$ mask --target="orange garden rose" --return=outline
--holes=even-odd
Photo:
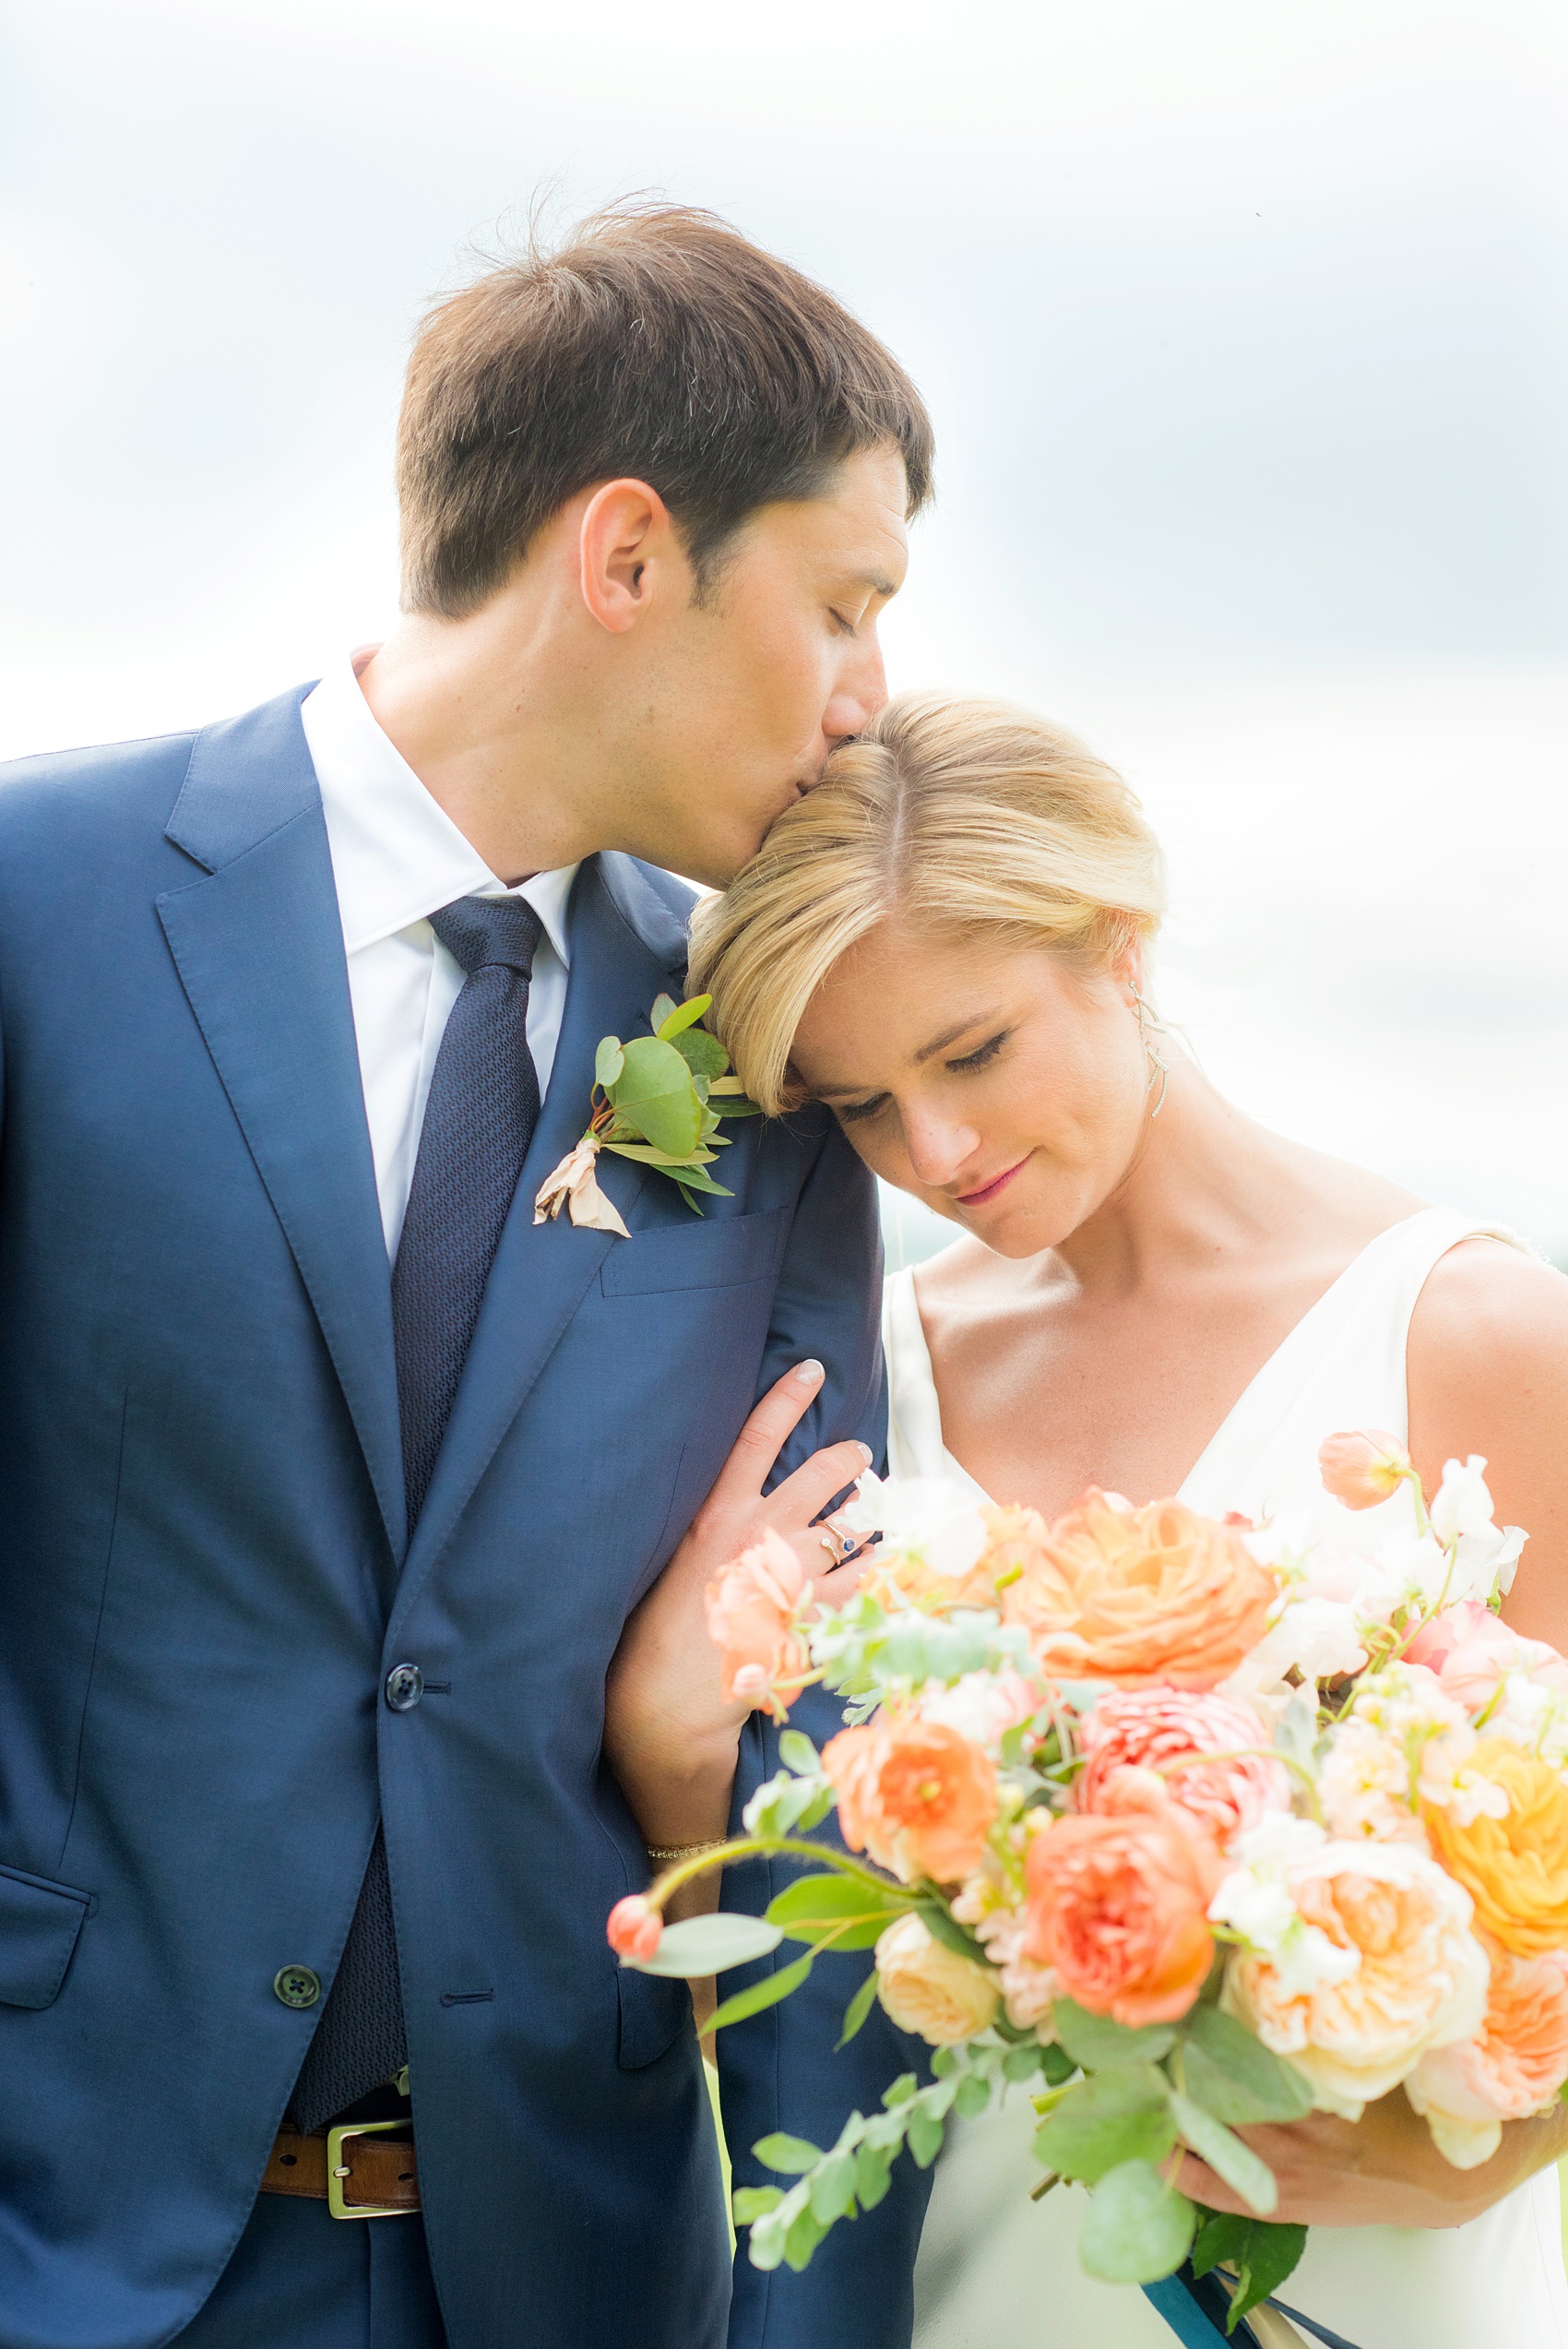
[[[1467,1759],[1467,1771],[1504,1788],[1511,1806],[1501,1819],[1483,1815],[1460,1825],[1452,1807],[1432,1805],[1423,1814],[1438,1858],[1474,1898],[1478,1924],[1506,1948],[1522,1956],[1538,1956],[1568,1945],[1568,1786],[1552,1766],[1505,1738],[1482,1737]]]
[[[837,1818],[847,1844],[909,1882],[924,1878],[938,1883],[955,1882],[977,1867],[996,1813],[997,1787],[995,1770],[981,1747],[951,1727],[910,1716],[883,1713],[868,1725],[843,1730],[822,1751],[822,1767],[837,1793]]]
[[[999,1593],[1004,1618],[1024,1625],[1042,1667],[1062,1679],[1107,1679],[1125,1688],[1160,1684],[1206,1690],[1227,1677],[1264,1636],[1268,1610],[1277,1594],[1277,1578],[1255,1561],[1237,1527],[1206,1519],[1174,1499],[1134,1509],[1093,1489],[1051,1528],[1048,1540],[1023,1562],[1023,1572]]]
[[[1500,2141],[1502,2121],[1528,2117],[1550,2104],[1568,2075],[1568,1952],[1559,1950],[1538,1958],[1520,1958],[1493,1941],[1487,1944],[1491,1973],[1485,2017],[1474,2038],[1428,2053],[1405,2084],[1411,2105],[1426,2116],[1440,2151],[1456,2166],[1472,2167],[1490,2158]]]
[[[1112,1798],[1154,1806],[1063,1818],[1031,1842],[1025,1866],[1028,1893],[1022,1955],[1052,1970],[1061,1991],[1086,2009],[1133,2028],[1176,2020],[1192,2007],[1209,1971],[1215,1948],[1206,1912],[1222,1871],[1214,1847],[1143,1774],[1123,1771]]]
[[[810,1672],[810,1655],[790,1627],[810,1585],[809,1578],[790,1544],[769,1527],[756,1545],[743,1552],[709,1581],[705,1597],[708,1637],[722,1653],[722,1698],[766,1706],[779,1721],[787,1717],[788,1706],[780,1690]]]

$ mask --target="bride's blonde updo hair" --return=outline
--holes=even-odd
[[[789,1065],[795,1032],[814,994],[847,949],[892,914],[932,928],[1001,936],[1106,966],[1157,932],[1166,901],[1163,857],[1134,795],[1122,778],[1073,735],[1008,705],[926,694],[895,698],[857,738],[832,754],[821,782],[778,819],[761,850],[723,894],[701,903],[693,918],[689,992],[713,995],[711,1019],[751,1097],[771,1115],[798,1104],[805,1095]]]

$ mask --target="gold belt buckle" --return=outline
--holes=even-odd
[[[390,2215],[412,2215],[415,2212],[405,2206],[350,2205],[344,2198],[343,2181],[351,2175],[351,2166],[343,2161],[344,2148],[349,2140],[372,2134],[409,2129],[407,2117],[387,2121],[336,2127],[327,2130],[327,2179],[329,2212],[333,2218],[342,2220],[372,2219]]]

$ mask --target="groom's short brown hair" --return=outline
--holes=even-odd
[[[669,507],[703,590],[727,539],[760,506],[820,494],[837,461],[862,448],[891,444],[903,455],[910,516],[931,496],[932,433],[915,386],[888,351],[825,289],[706,211],[641,204],[614,207],[582,222],[555,252],[531,249],[438,302],[422,323],[412,350],[397,441],[405,609],[459,618],[487,601],[523,555],[540,526],[584,487],[625,475],[647,481]]]

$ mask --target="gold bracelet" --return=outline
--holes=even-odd
[[[720,1838],[677,1847],[647,1847],[649,1859],[660,1863],[672,1863],[681,1862],[722,1849],[729,1838]]]

